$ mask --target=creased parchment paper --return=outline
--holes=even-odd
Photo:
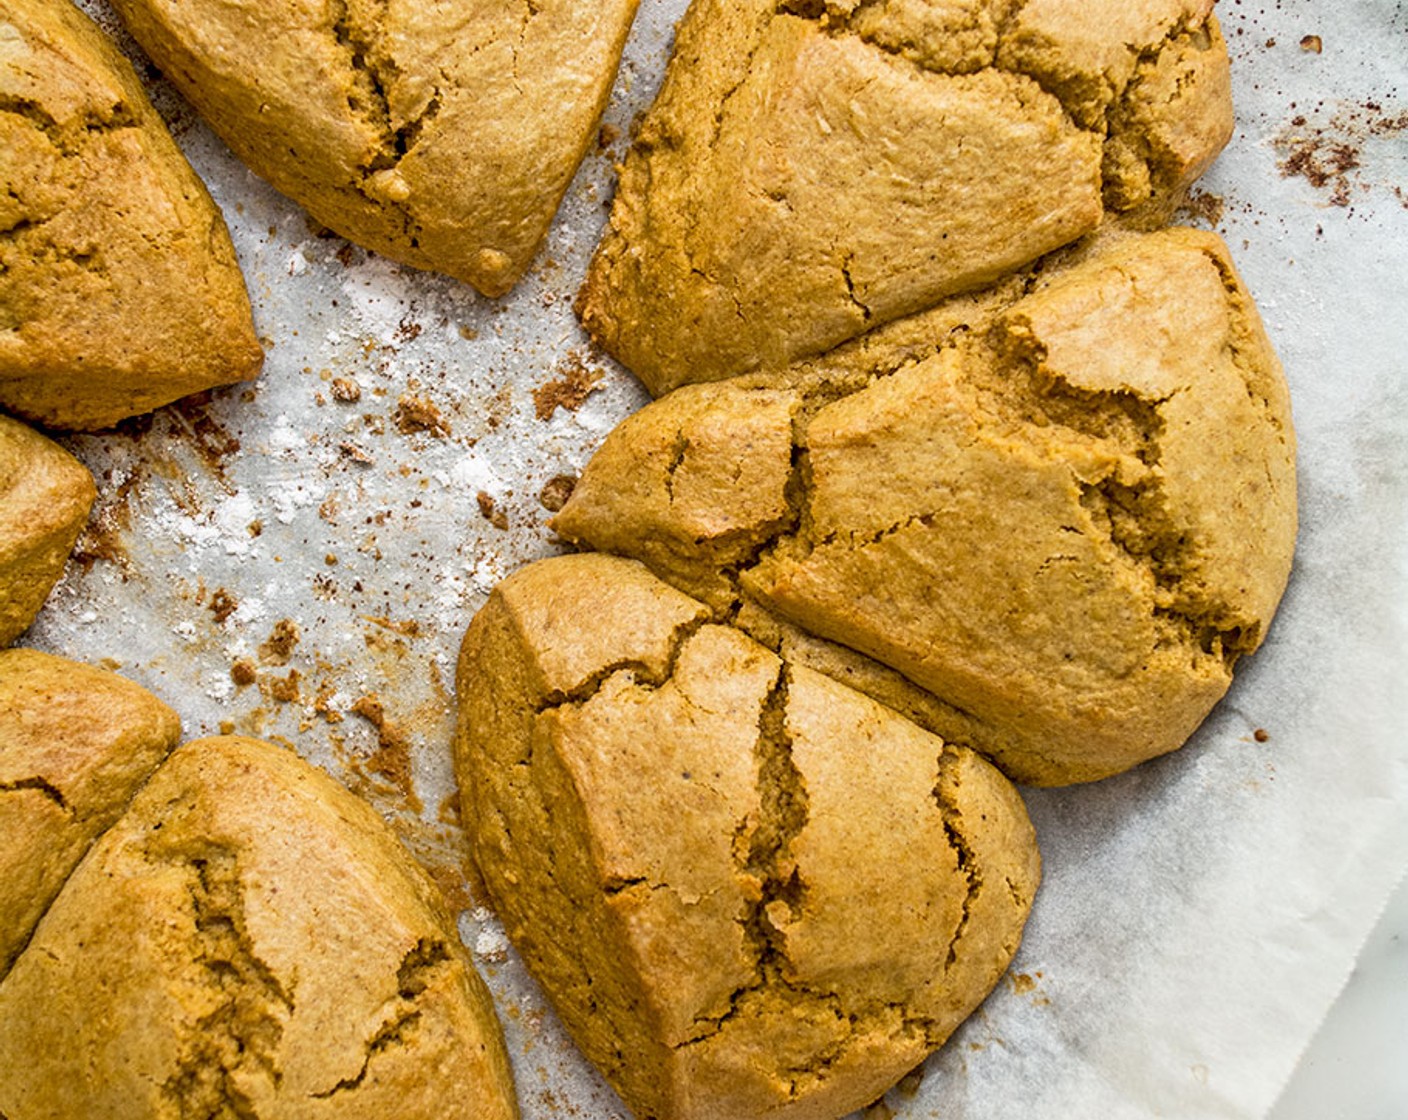
[[[1408,578],[1408,7],[1395,1],[1224,3],[1219,8],[1233,52],[1239,127],[1232,145],[1196,194],[1188,219],[1222,231],[1260,304],[1291,381],[1301,449],[1302,532],[1292,586],[1265,648],[1242,667],[1232,693],[1184,751],[1097,786],[1029,794],[1046,866],[1045,883],[1012,974],[942,1052],[868,1112],[909,1118],[1256,1117],[1265,1113],[1336,993],[1408,854],[1408,707],[1405,696]],[[64,441],[96,472],[102,497],[82,549],[26,643],[117,669],[151,688],[181,712],[188,736],[230,729],[287,742],[374,802],[462,908],[461,931],[492,986],[511,1043],[525,1117],[624,1117],[623,1107],[573,1050],[463,873],[449,756],[454,658],[464,627],[498,578],[557,547],[545,527],[559,476],[575,475],[610,428],[646,398],[630,376],[589,351],[569,309],[603,219],[630,120],[654,95],[682,1],[644,0],[597,152],[588,157],[533,272],[510,297],[493,303],[448,280],[399,268],[332,237],[239,165],[150,67],[138,63],[156,102],[229,219],[270,356],[264,378],[105,433]],[[92,0],[86,6],[113,30],[112,15]]]

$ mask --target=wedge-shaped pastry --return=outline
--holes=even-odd
[[[1295,449],[1286,386],[1255,309],[1218,238],[1188,229],[1110,237],[1027,278],[976,298],[964,299],[775,379],[755,378],[678,390],[619,425],[590,465],[554,525],[570,541],[639,558],[662,576],[727,613],[741,602],[740,624],[917,716],[949,741],[973,746],[1021,782],[1052,784],[1098,779],[1180,746],[1229,687],[1235,661],[1260,645],[1287,582],[1296,530]]]
[[[1139,225],[1160,225],[1230,136],[1232,124],[1227,54],[1208,0],[878,0],[696,0],[680,26],[667,78],[627,157],[611,218],[579,299],[579,313],[592,336],[659,395],[676,386],[784,365],[1002,275],[1094,229],[1108,213]]]
[[[1040,871],[1033,835],[1021,798],[996,770],[970,751],[952,748],[878,703],[805,668],[791,666],[734,628],[709,623],[707,609],[618,557],[576,556],[543,561],[501,583],[469,628],[460,657],[457,765],[475,856],[506,927],[577,1041],[642,1120],[736,1120],[741,1117],[838,1117],[871,1101],[945,1040],[993,987],[1016,950]]]
[[[487,991],[467,960],[437,892],[377,814],[331,779],[293,754],[253,740],[226,738],[196,741],[177,749],[73,873],[0,988],[0,1112],[17,1120],[109,1116],[169,1117],[224,1116],[510,1120],[517,1115],[505,1050]]]
[[[495,297],[508,291],[528,267],[591,140],[606,102],[637,0],[579,3],[574,0],[491,0],[467,5],[408,0],[303,0],[273,5],[246,0],[119,0],[115,5],[135,37],[243,161],[337,233],[400,262],[452,275]]]
[[[5,975],[36,924],[93,841],[122,815],[135,792],[179,741],[180,727],[175,713],[140,686],[112,673],[32,650],[0,650],[0,979]]]
[[[86,521],[96,494],[92,477],[84,466],[55,443],[17,421],[0,414],[0,646],[8,645],[28,628],[61,575],[76,540]]]
[[[146,98],[130,66],[92,23],[66,0],[0,0],[0,406],[46,427],[98,429],[206,388],[252,378],[263,364],[246,291],[224,220]]]

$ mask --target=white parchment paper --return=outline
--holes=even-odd
[[[1408,855],[1408,714],[1404,690],[1408,594],[1408,6],[1388,0],[1223,2],[1219,11],[1233,51],[1238,134],[1197,195],[1191,218],[1222,231],[1262,309],[1291,381],[1300,445],[1302,531],[1292,585],[1265,648],[1242,667],[1233,691],[1184,751],[1097,786],[1029,794],[1045,861],[1045,883],[1012,974],[942,1052],[869,1112],[911,1118],[1249,1118],[1264,1115],[1336,993]],[[525,1118],[625,1116],[623,1106],[576,1054],[462,872],[448,750],[454,657],[463,628],[496,581],[526,561],[555,551],[539,495],[555,475],[575,475],[611,426],[646,399],[629,375],[590,353],[569,308],[602,223],[629,121],[654,95],[682,0],[644,0],[597,152],[587,158],[534,271],[509,298],[491,303],[450,280],[402,269],[328,235],[237,163],[148,65],[151,94],[229,219],[270,355],[263,379],[67,444],[93,469],[102,490],[93,529],[26,643],[121,670],[173,704],[191,736],[229,730],[285,741],[371,799],[462,907],[461,931],[493,988],[514,1055]],[[108,28],[117,26],[99,0],[86,2]]]

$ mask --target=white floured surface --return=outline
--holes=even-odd
[[[1185,751],[1098,786],[1031,794],[1047,877],[1013,974],[925,1071],[887,1098],[894,1114],[917,1120],[1264,1116],[1346,976],[1408,854],[1408,344],[1408,9],[1393,1],[1224,3],[1219,8],[1233,50],[1239,133],[1203,186],[1205,204],[1259,301],[1291,382],[1301,450],[1302,532],[1294,581],[1265,649],[1243,667],[1232,693]],[[491,916],[462,893],[448,748],[454,659],[464,626],[498,578],[554,549],[538,494],[555,475],[575,475],[610,428],[646,398],[629,376],[589,351],[569,309],[602,221],[624,135],[586,160],[538,264],[511,297],[491,303],[448,279],[408,271],[317,233],[299,209],[244,170],[158,78],[153,96],[228,217],[270,353],[262,380],[113,433],[66,440],[99,477],[99,527],[26,642],[124,671],[179,709],[189,736],[229,729],[286,741],[370,798],[462,904],[461,931],[493,987],[516,1060],[525,1118],[624,1116],[623,1108],[571,1048]],[[680,0],[644,0],[607,120],[622,132],[656,88]],[[602,378],[579,408],[553,410],[535,389],[588,372]],[[299,630],[287,660],[266,642],[283,619]],[[336,400],[337,380],[356,381],[360,400]],[[257,672],[256,684],[235,683],[236,662]],[[1301,48],[1305,35],[1321,36],[1321,54]]]

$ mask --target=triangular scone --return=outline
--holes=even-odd
[[[86,521],[97,492],[88,470],[60,446],[17,421],[0,414],[0,646],[6,646],[27,629],[61,575],[76,540]]]
[[[256,377],[264,359],[254,331],[249,300],[223,218],[145,97],[130,65],[92,23],[65,0],[0,0],[0,406],[46,427],[98,429],[200,390]]]
[[[139,42],[244,162],[338,233],[393,260],[458,277],[491,297],[508,292],[531,261],[594,134],[638,0],[478,0],[469,4],[436,4],[421,0],[283,0],[272,4],[241,0],[117,0],[116,7]]]
[[[0,1113],[12,1117],[235,1117],[430,1120],[518,1120],[506,1050],[488,991],[474,970],[438,891],[374,811],[320,770],[290,752],[252,739],[220,738],[190,742],[173,753],[73,872],[0,988]]]
[[[1181,746],[1230,686],[1235,662],[1260,646],[1287,583],[1296,535],[1295,441],[1285,380],[1256,311],[1219,237],[1177,227],[1150,233],[1109,233],[976,297],[960,297],[782,374],[683,387],[625,420],[606,440],[553,525],[569,541],[632,557],[780,650],[806,646],[805,660],[919,719],[947,740],[979,749],[1017,781],[1049,785],[1099,779]]]
[[[681,24],[667,77],[625,163],[608,233],[596,254],[578,308],[591,335],[659,395],[680,384],[717,379],[809,356],[954,293],[987,283],[1096,228],[1111,213],[1137,225],[1159,225],[1231,135],[1227,53],[1208,0],[1029,0],[783,0],[696,0]]]
[[[939,1046],[996,984],[1017,948],[1040,874],[1035,838],[1020,795],[993,767],[969,750],[952,748],[872,699],[807,668],[789,664],[731,626],[709,623],[707,609],[618,557],[568,556],[530,565],[499,585],[469,627],[459,661],[457,767],[475,860],[509,934],[579,1044],[641,1120],[827,1120],[868,1104]]]
[[[30,649],[0,650],[0,979],[5,975],[37,923],[92,842],[118,819],[139,787],[179,741],[180,725],[176,714],[145,689],[112,673]]]

